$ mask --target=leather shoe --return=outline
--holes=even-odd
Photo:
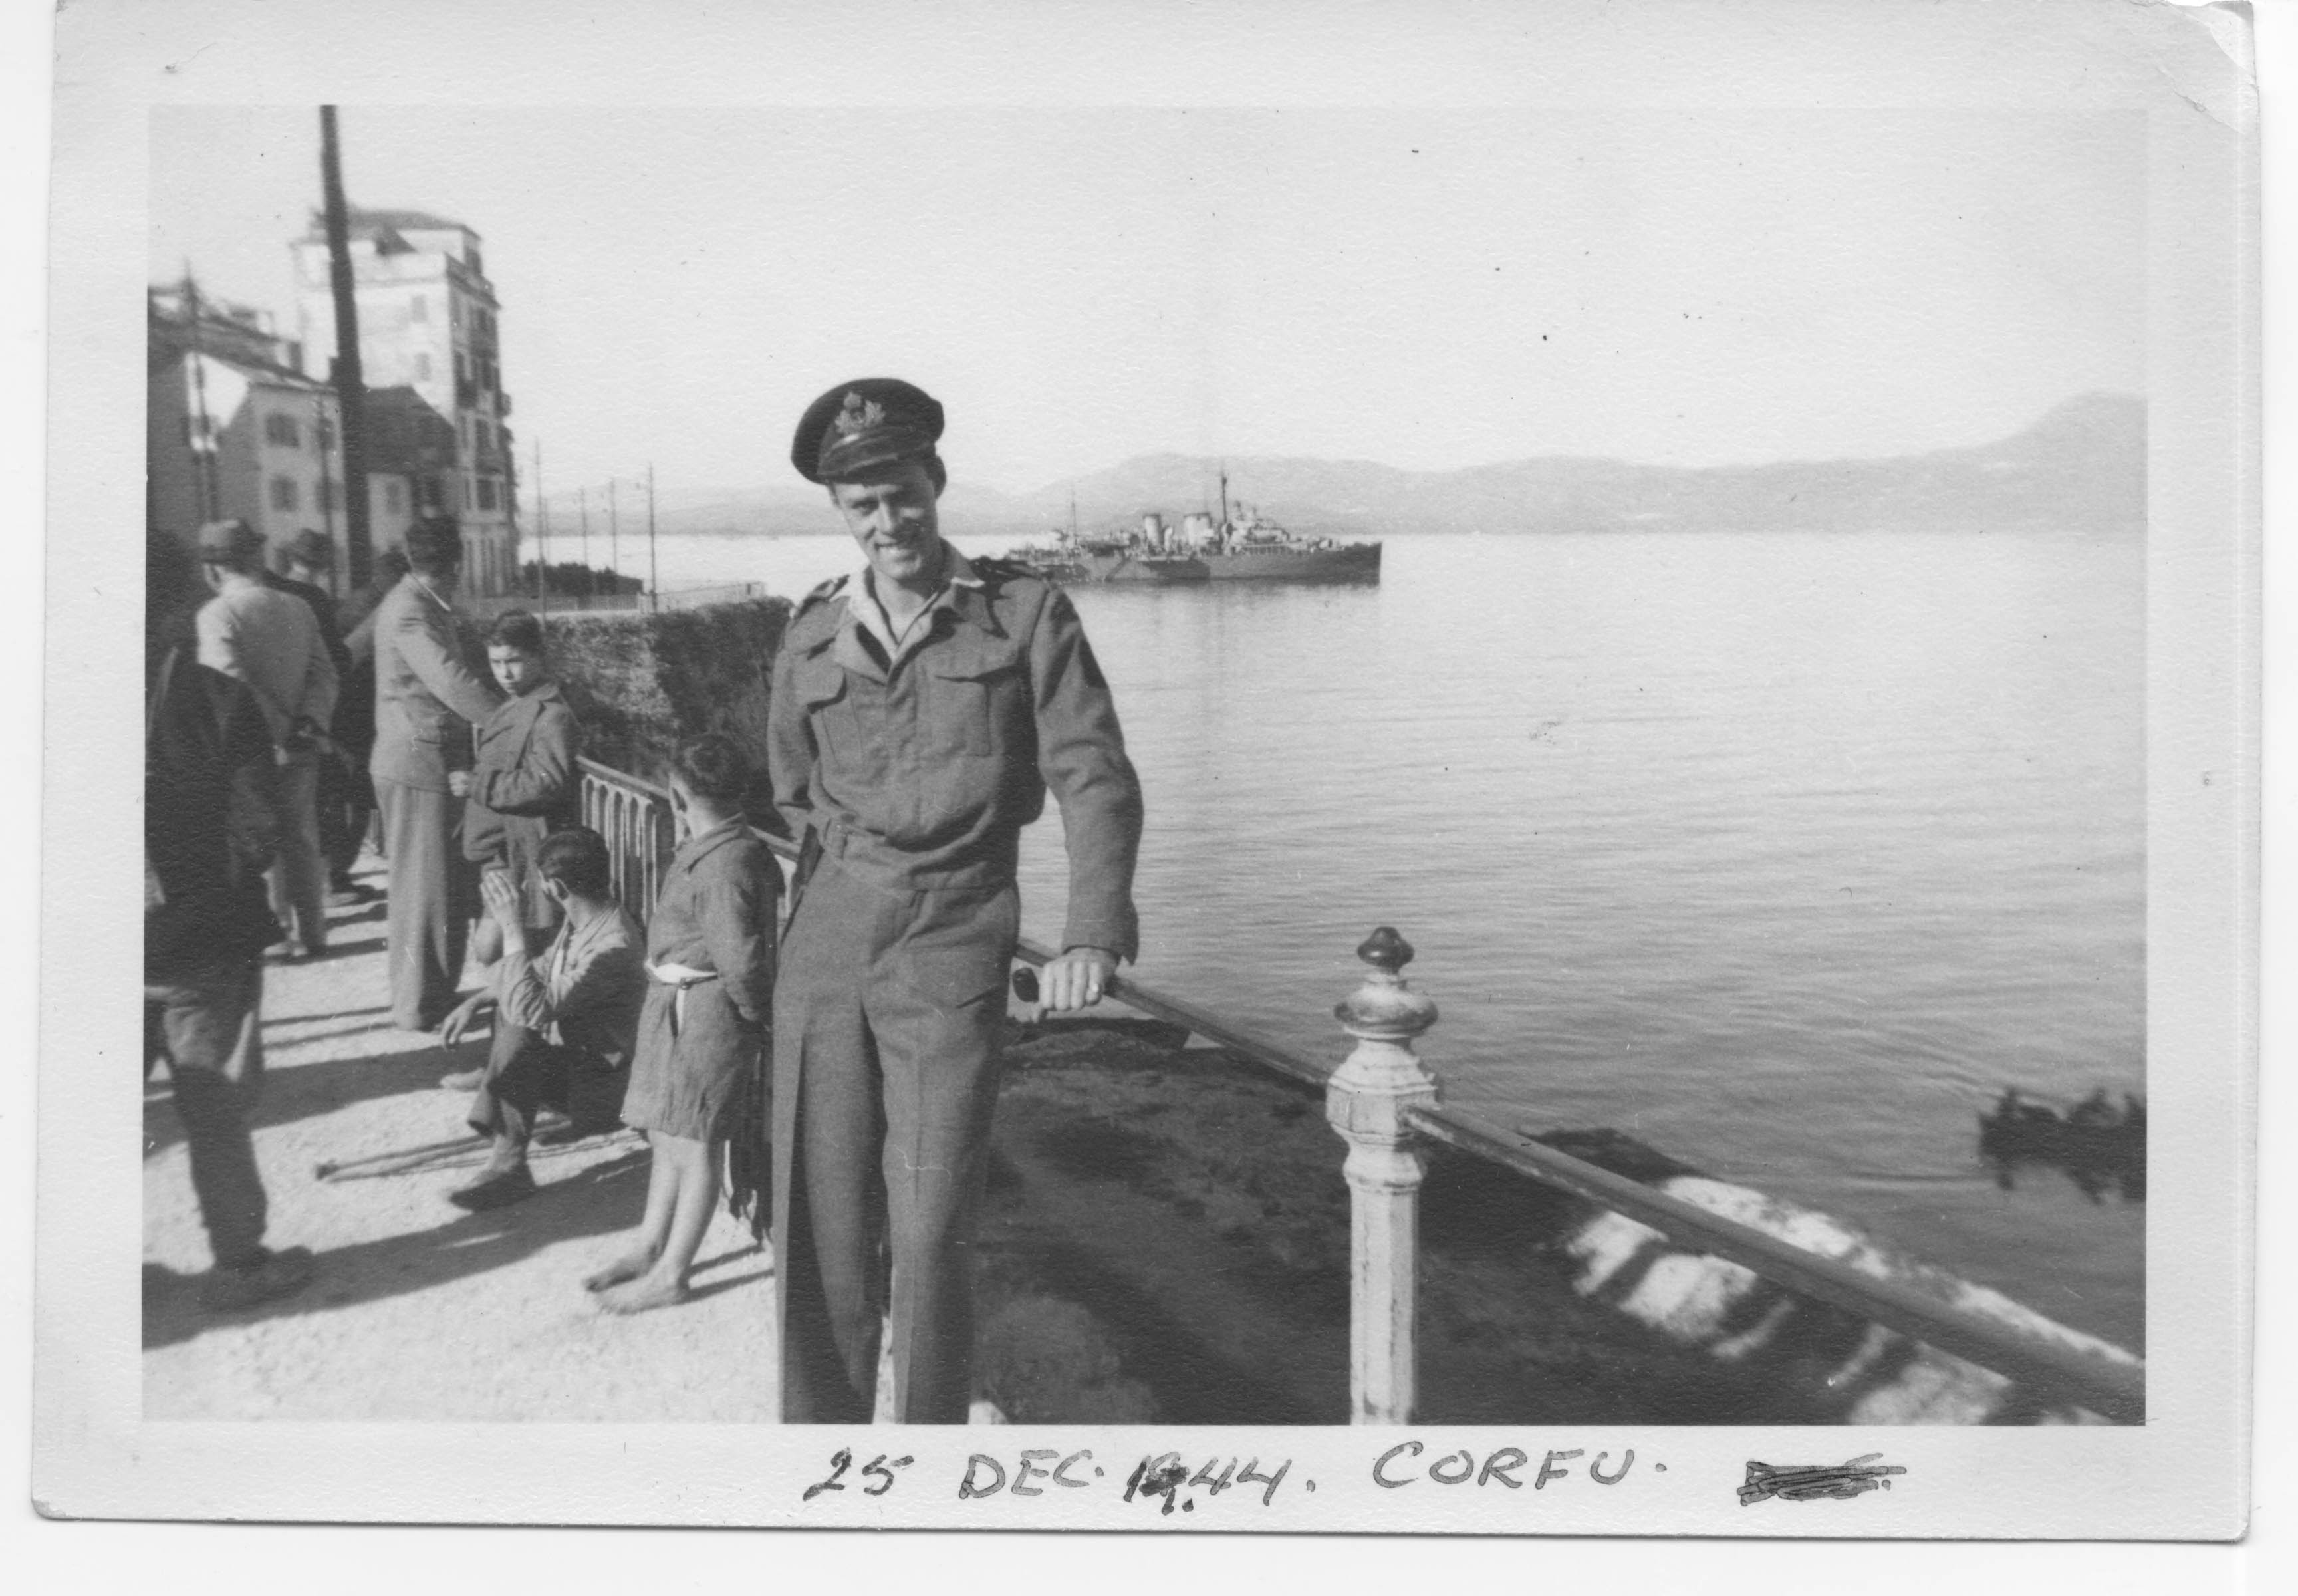
[[[475,1212],[512,1205],[533,1195],[538,1188],[525,1161],[505,1169],[491,1169],[468,1186],[449,1192],[448,1198],[454,1204]]]
[[[201,1292],[203,1306],[213,1311],[233,1311],[300,1291],[311,1279],[317,1265],[314,1257],[308,1248],[297,1246],[266,1252],[256,1261],[244,1266],[215,1269],[204,1280]]]

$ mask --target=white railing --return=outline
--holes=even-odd
[[[1325,1090],[1327,1120],[1349,1147],[1343,1170],[1352,1194],[1352,1422],[1390,1426],[1410,1422],[1416,1407],[1419,1194],[1432,1147],[1445,1145],[1645,1224],[1683,1248],[1730,1261],[1792,1292],[1818,1300],[2013,1379],[2038,1399],[2079,1407],[2121,1424],[2145,1422],[2145,1364],[2109,1362],[1968,1312],[1895,1281],[1877,1278],[1564,1153],[1472,1112],[1442,1104],[1440,1081],[1416,1053],[1415,1041],[1437,1021],[1436,1005],[1411,989],[1402,972],[1414,950],[1393,927],[1378,927],[1357,951],[1368,974],[1334,1012],[1355,1045],[1338,1068],[1330,1070],[1223,1019],[1124,976],[1111,979],[1108,996],[1140,1012],[1177,1023],[1253,1062]],[[607,838],[619,899],[643,922],[674,846],[667,792],[589,759],[583,760],[583,820]],[[1042,966],[1054,951],[1022,939],[1019,960]],[[789,840],[764,839],[787,862],[798,850]]]

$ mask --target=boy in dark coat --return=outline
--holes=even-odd
[[[464,828],[465,857],[484,867],[508,873],[534,917],[527,923],[546,937],[556,924],[557,908],[534,873],[534,855],[551,831],[579,823],[581,727],[548,667],[540,623],[529,612],[510,609],[497,619],[489,635],[488,656],[491,673],[508,698],[477,729],[474,766],[462,780],[467,803]],[[492,963],[492,940],[483,930],[476,946],[481,963]]]
[[[780,872],[772,853],[745,822],[742,806],[750,771],[740,748],[726,738],[709,735],[680,748],[672,774],[672,794],[685,838],[666,870],[649,926],[647,965],[650,977],[623,1120],[649,1133],[652,1159],[646,1212],[629,1252],[585,1282],[610,1311],[628,1313],[677,1303],[687,1294],[686,1278],[717,1197],[717,1150],[740,1126],[764,1124],[751,1096],[764,1089],[763,1061],[770,1044]]]

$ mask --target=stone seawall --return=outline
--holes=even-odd
[[[543,618],[551,664],[584,727],[585,751],[591,758],[649,780],[661,780],[672,750],[683,740],[707,733],[728,735],[745,748],[763,772],[771,665],[792,608],[787,599],[766,599],[655,613],[607,612],[548,615]],[[467,622],[466,630],[483,661],[484,624]]]

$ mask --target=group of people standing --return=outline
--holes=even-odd
[[[147,701],[147,1053],[170,1063],[217,1264],[210,1300],[228,1307],[300,1286],[311,1261],[261,1247],[261,1194],[244,1129],[195,1129],[204,1102],[248,1090],[260,1072],[260,951],[287,922],[291,957],[324,948],[324,914],[302,915],[312,854],[288,856],[283,823],[319,808],[318,780],[297,773],[298,727],[335,724],[343,677],[371,660],[374,741],[367,761],[388,871],[387,942],[393,1022],[459,1043],[491,1005],[494,1028],[485,1064],[442,1082],[471,1092],[468,1122],[491,1142],[486,1167],[450,1197],[467,1210],[502,1208],[537,1192],[526,1156],[540,1118],[555,1110],[575,1136],[624,1123],[647,1130],[653,1157],[644,1214],[632,1236],[585,1283],[607,1309],[631,1312],[677,1302],[727,1170],[736,1211],[773,1230],[785,1422],[868,1422],[889,1335],[897,1422],[964,1422],[972,1398],[971,1246],[985,1175],[1019,908],[1014,881],[1021,830],[1057,798],[1070,862],[1067,933],[1040,986],[1048,1012],[1097,1004],[1138,940],[1130,890],[1143,807],[1107,685],[1068,597],[1016,566],[968,559],[939,536],[941,406],[912,385],[881,377],[831,389],[799,420],[790,455],[800,475],[824,487],[864,564],[801,600],[773,663],[767,746],[753,751],[716,735],[682,744],[668,773],[681,839],[642,932],[614,897],[605,840],[576,823],[580,724],[550,675],[539,623],[514,610],[490,632],[487,681],[464,659],[451,600],[462,548],[451,520],[419,522],[405,537],[406,568],[366,617],[363,661],[331,654],[326,616],[281,592],[311,624],[259,597],[260,544],[210,528],[200,538],[219,635],[311,638],[257,670],[244,658],[201,657],[189,667],[171,643],[163,540],[154,540]],[[753,822],[800,841],[785,918],[782,874]],[[205,914],[197,960],[185,963],[172,922]],[[467,955],[493,972],[480,992],[458,992]],[[250,872],[271,865],[277,887],[261,904],[249,895]]]

